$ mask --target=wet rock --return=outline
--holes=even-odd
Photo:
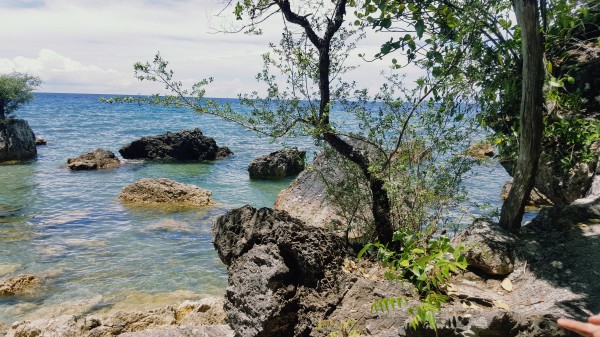
[[[552,201],[538,190],[535,186],[530,193],[530,195],[527,201],[527,206],[534,207],[548,206],[553,205]],[[502,189],[501,196],[503,200],[506,200],[510,191],[512,187],[512,179],[509,179],[504,185]]]
[[[37,154],[35,143],[35,136],[27,121],[19,119],[5,119],[0,121],[0,162],[15,160],[24,160],[34,158]]]
[[[126,203],[135,204],[145,204],[152,205],[171,204],[193,206],[205,206],[214,204],[210,197],[213,193],[193,185],[182,184],[172,180],[164,178],[144,178],[125,187],[119,195],[118,199]]]
[[[225,308],[228,323],[242,336],[308,336],[313,328],[338,304],[354,279],[340,271],[344,258],[352,254],[346,251],[344,241],[329,231],[305,226],[300,220],[292,218],[285,212],[264,208],[257,210],[248,206],[231,211],[217,220],[213,229],[215,246],[221,260],[229,266],[229,284],[225,297]]]
[[[453,238],[453,243],[459,243],[470,244],[472,247],[465,255],[470,267],[478,270],[488,275],[501,276],[513,273],[515,260],[514,251],[517,240],[514,235],[491,223],[483,219],[478,219],[472,225],[461,232]]]
[[[32,293],[39,284],[40,280],[37,276],[28,274],[24,274],[13,277],[8,278],[0,279],[0,296],[7,296],[23,294]]]
[[[114,168],[120,166],[120,160],[110,151],[103,149],[99,148],[87,153],[82,154],[75,158],[68,158],[67,163],[69,169],[74,170],[90,170],[101,169]]]
[[[477,159],[482,159],[486,157],[493,157],[494,155],[494,149],[492,145],[488,143],[483,142],[481,143],[476,143],[470,146],[466,151],[467,155]]]
[[[119,151],[123,158],[130,159],[176,160],[213,160],[223,158],[233,154],[228,148],[218,146],[213,138],[207,137],[203,135],[199,128],[192,130],[184,130],[174,133],[168,132],[165,134],[154,136],[146,136],[122,147]]]
[[[280,179],[289,176],[298,175],[303,169],[304,171],[306,151],[301,151],[294,147],[295,148],[287,148],[275,151],[267,155],[264,155],[256,158],[248,165],[248,171],[251,179]]]
[[[47,145],[47,141],[44,138],[40,137],[36,137],[35,140],[35,145],[38,146],[42,146]]]

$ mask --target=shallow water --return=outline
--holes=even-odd
[[[0,276],[33,273],[47,276],[43,289],[34,296],[0,298],[0,322],[10,323],[16,320],[38,318],[71,312],[74,307],[89,312],[111,308],[130,308],[187,298],[203,293],[222,294],[226,285],[226,271],[212,246],[210,229],[215,218],[230,208],[250,204],[256,207],[272,206],[277,193],[292,181],[250,181],[245,167],[253,158],[279,147],[281,143],[271,143],[233,124],[208,116],[200,116],[189,111],[134,105],[113,105],[101,103],[98,95],[56,94],[37,94],[32,103],[18,112],[18,117],[26,119],[36,134],[48,140],[48,146],[39,147],[37,160],[19,164],[0,164]],[[231,148],[236,155],[220,161],[201,163],[179,163],[127,161],[120,168],[87,172],[72,172],[66,168],[66,159],[100,147],[116,152],[120,147],[140,137],[199,127],[205,135],[215,138],[218,145]],[[123,187],[144,177],[164,177],[210,190],[218,205],[210,208],[174,210],[130,209],[114,200]],[[508,176],[496,162],[476,168],[476,174],[465,183],[476,202],[500,205],[500,189]],[[294,145],[315,151],[310,139],[287,139],[285,145]]]

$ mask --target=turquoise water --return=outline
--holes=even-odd
[[[181,299],[205,293],[222,294],[227,284],[226,270],[213,249],[210,230],[214,219],[230,208],[250,204],[256,207],[271,206],[278,192],[289,185],[290,180],[275,182],[254,182],[249,180],[246,167],[253,158],[280,147],[283,143],[271,143],[235,125],[210,116],[200,116],[189,111],[136,105],[112,105],[99,102],[99,95],[45,94],[39,93],[32,102],[17,113],[18,117],[26,119],[36,134],[46,139],[49,145],[39,147],[37,160],[18,164],[0,164],[0,278],[27,272],[46,276],[43,288],[35,295],[0,299],[0,322],[10,323],[16,320],[46,317],[69,312],[74,306],[85,312],[117,307],[131,308],[156,301]],[[205,135],[215,138],[219,146],[227,146],[236,154],[231,158],[208,163],[162,163],[126,160],[120,168],[87,172],[72,172],[65,167],[67,158],[101,147],[117,153],[120,147],[140,137],[199,127]],[[114,199],[123,187],[145,177],[164,177],[210,190],[218,205],[207,209],[171,211],[127,208]],[[508,175],[495,163],[475,168],[476,174],[465,183],[476,202],[500,205],[500,190]],[[285,143],[314,151],[312,141],[308,139],[286,139]]]

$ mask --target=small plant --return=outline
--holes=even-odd
[[[320,321],[317,325],[317,329],[328,333],[327,337],[357,337],[363,335],[363,331],[356,328],[358,321],[353,318],[348,318],[350,319],[337,321],[333,320],[328,320]]]
[[[408,298],[384,298],[373,303],[371,310],[389,311],[390,307],[407,307],[407,312],[413,316],[409,325],[414,329],[421,325],[428,324],[435,330],[437,327],[434,313],[440,311],[442,304],[447,302],[448,297],[443,294],[444,287],[453,275],[465,270],[468,264],[464,254],[469,248],[461,243],[454,247],[447,236],[431,237],[428,232],[413,232],[405,229],[394,232],[393,243],[400,247],[397,251],[379,243],[369,243],[357,254],[360,259],[367,251],[373,248],[377,250],[377,258],[383,267],[387,269],[384,276],[388,280],[403,282],[407,281],[414,285],[418,296],[418,304],[408,306],[410,302]]]

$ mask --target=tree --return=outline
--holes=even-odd
[[[540,27],[540,16],[536,0],[515,0],[514,5],[516,17],[521,30],[522,42],[522,58],[523,62],[522,75],[522,88],[520,112],[519,153],[512,187],[501,211],[500,226],[516,233],[520,228],[526,202],[529,195],[534,186],[541,150],[541,142],[543,131],[543,88],[545,76],[544,69],[544,45],[542,33]]]
[[[5,119],[22,105],[28,103],[33,98],[32,91],[41,85],[41,81],[39,77],[32,76],[27,74],[12,72],[14,73],[0,75],[0,120]]]

